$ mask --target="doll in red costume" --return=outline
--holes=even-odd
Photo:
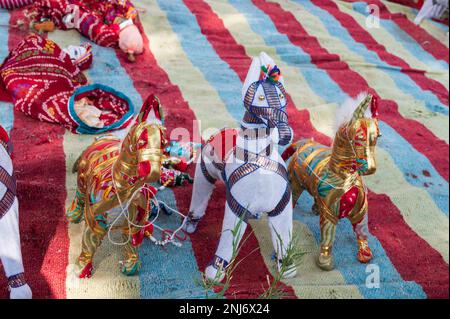
[[[119,47],[123,52],[127,54],[130,61],[134,61],[134,56],[143,53],[143,40],[140,32],[136,25],[138,18],[138,13],[136,9],[129,0],[37,0],[28,8],[26,15],[34,22],[33,25],[37,31],[51,31],[56,27],[63,30],[76,29],[82,34],[99,45],[107,47]],[[25,1],[24,4],[29,3]]]
[[[103,85],[87,85],[87,80],[82,71],[90,67],[92,60],[91,45],[71,46],[65,49],[60,48],[57,44],[36,34],[32,34],[26,38],[13,50],[0,67],[0,80],[13,99],[15,109],[41,121],[60,124],[72,132],[82,134],[97,134],[116,129],[126,128],[134,114],[133,106],[130,100],[123,94]]]

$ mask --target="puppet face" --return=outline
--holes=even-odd
[[[124,53],[129,54],[137,55],[143,53],[143,39],[141,34],[139,30],[136,25],[132,24],[127,26],[120,31],[119,40],[119,46]]]
[[[93,60],[92,57],[92,46],[88,43],[87,43],[80,46],[70,46],[63,50],[70,56],[70,57],[72,61],[75,65],[79,67],[80,70],[84,70],[87,69],[91,66]]]

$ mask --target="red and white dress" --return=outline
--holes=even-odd
[[[126,20],[135,20],[137,17],[137,11],[129,0],[37,0],[34,4],[32,11],[37,14],[35,18],[38,21],[45,19],[49,19],[54,22],[57,27],[63,30],[74,28],[91,40],[99,45],[107,47],[117,47],[119,41],[120,23]]]
[[[90,46],[86,46],[87,50],[85,55],[74,61],[68,53],[60,48],[55,42],[35,34],[27,37],[13,50],[0,67],[0,81],[11,95],[13,100],[15,109],[41,121],[60,124],[72,132],[82,134],[96,134],[126,127],[134,116],[134,110],[131,101],[123,94],[109,87],[101,85],[87,85],[87,80],[81,70],[88,67],[92,61]],[[83,99],[88,99],[90,108],[97,112],[96,116],[101,125],[94,126],[85,121],[76,108],[77,103]]]

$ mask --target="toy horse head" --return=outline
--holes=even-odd
[[[147,182],[154,182],[159,181],[161,164],[163,159],[163,150],[167,142],[164,136],[163,117],[162,108],[159,99],[153,95],[150,95],[145,102],[141,110],[123,143],[122,152],[127,155],[126,162],[136,164],[136,174],[138,178]]]
[[[283,80],[281,72],[273,60],[264,51],[260,56],[254,58],[243,87],[243,99],[246,112],[243,123],[261,125],[274,130],[278,133],[278,137],[275,142],[281,145],[286,145],[291,142],[293,134],[288,122],[288,117],[286,112],[287,102],[286,92],[283,85]]]
[[[359,95],[356,101],[354,100],[342,106],[342,112],[348,112],[349,107],[354,110],[350,120],[345,121],[339,128],[334,143],[334,153],[339,155],[340,166],[345,171],[347,168],[351,173],[356,171],[361,175],[370,175],[376,172],[376,167],[375,148],[379,137],[381,136],[378,124],[378,108],[377,99],[374,95],[364,93]]]

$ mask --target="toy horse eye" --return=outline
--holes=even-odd
[[[280,99],[283,100],[285,98],[283,94],[280,93],[279,96]]]
[[[146,144],[146,141],[142,140],[137,143],[141,146]]]
[[[265,100],[265,96],[264,95],[260,95],[259,98],[260,101],[264,101]]]
[[[377,137],[380,138],[383,136],[380,132]]]

